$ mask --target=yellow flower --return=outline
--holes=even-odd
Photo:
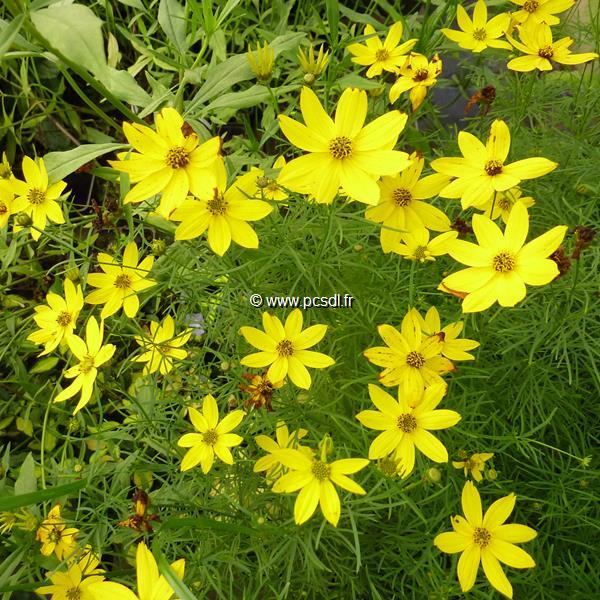
[[[434,86],[437,82],[437,77],[442,73],[442,61],[436,53],[430,62],[424,55],[412,52],[398,72],[398,77],[396,81],[391,87],[389,93],[389,99],[392,104],[399,98],[402,93],[410,90],[410,99],[413,112],[417,110],[424,100],[427,94],[428,88]]]
[[[441,339],[441,355],[453,361],[470,360],[474,360],[474,356],[466,351],[479,347],[480,343],[477,341],[469,339],[458,339],[458,335],[462,332],[464,326],[463,321],[452,323],[442,328],[439,315],[436,307],[432,306],[428,310],[424,319],[418,312],[416,314],[423,333],[430,336],[438,335]]]
[[[485,146],[473,135],[465,131],[460,131],[458,135],[458,144],[463,157],[440,158],[432,161],[431,166],[435,171],[456,178],[440,191],[440,196],[447,198],[460,198],[464,209],[473,206],[478,207],[486,205],[495,192],[505,191],[519,184],[521,180],[537,178],[554,170],[559,164],[542,157],[529,158],[506,164],[510,146],[510,133],[505,121],[495,120],[491,127],[490,135]]]
[[[393,252],[401,255],[408,259],[418,261],[422,263],[426,261],[434,261],[435,257],[447,254],[453,241],[459,234],[455,231],[448,231],[437,236],[430,241],[429,231],[424,228],[418,228],[411,232],[402,233],[401,238],[403,243],[397,243],[392,249]]]
[[[408,477],[414,469],[415,455],[415,447],[432,460],[439,463],[448,461],[448,454],[445,446],[429,431],[449,428],[455,425],[462,418],[457,412],[445,409],[435,410],[448,390],[445,383],[431,385],[424,390],[419,391],[398,387],[398,402],[389,394],[375,385],[369,384],[369,394],[378,411],[366,410],[355,416],[363,425],[369,428],[382,431],[371,444],[369,450],[369,459],[379,459],[394,453],[394,459],[398,461],[397,470],[403,479]]]
[[[366,494],[365,490],[346,475],[355,473],[367,466],[370,460],[357,458],[343,459],[328,463],[326,457],[327,444],[321,444],[321,456],[309,456],[297,449],[282,449],[277,454],[278,461],[291,470],[276,481],[273,487],[273,492],[289,493],[301,490],[296,499],[294,509],[294,517],[296,524],[300,525],[309,520],[319,504],[324,516],[333,526],[337,526],[341,510],[339,497],[334,484],[350,492],[362,495]]]
[[[442,33],[451,40],[457,42],[461,48],[477,53],[489,47],[495,48],[512,49],[508,42],[497,39],[504,35],[510,23],[510,16],[507,12],[499,14],[488,21],[486,3],[482,0],[477,0],[473,12],[473,20],[469,17],[462,5],[458,4],[456,18],[461,31],[445,28],[441,29]]]
[[[298,309],[294,309],[287,318],[284,326],[280,320],[267,312],[263,312],[262,319],[264,332],[252,327],[244,326],[240,328],[240,334],[253,346],[261,351],[242,357],[241,364],[253,368],[260,368],[270,365],[266,376],[270,381],[281,381],[288,375],[293,383],[297,386],[304,389],[310,388],[312,380],[306,367],[317,368],[325,368],[334,364],[335,360],[325,354],[307,350],[323,339],[327,329],[326,325],[313,325],[302,331],[303,321],[302,312]]]
[[[484,211],[483,215],[495,221],[500,216],[506,225],[511,211],[517,201],[522,203],[528,208],[535,204],[535,200],[531,197],[522,197],[522,192],[518,186],[502,192],[498,192],[494,198],[493,194],[485,204],[475,207]]]
[[[0,178],[0,229],[6,228],[10,216],[14,211],[13,207],[14,195],[13,189],[7,180]]]
[[[137,293],[156,285],[156,281],[147,277],[153,265],[154,258],[151,254],[138,263],[139,257],[137,245],[133,241],[128,243],[124,251],[122,264],[107,254],[103,253],[98,254],[99,265],[104,273],[88,273],[87,283],[98,288],[86,296],[85,301],[91,304],[104,304],[100,318],[105,319],[114,314],[122,307],[126,315],[131,318],[139,311],[139,301]]]
[[[225,463],[229,465],[233,464],[233,457],[229,448],[236,446],[243,442],[243,438],[236,434],[231,433],[242,421],[245,413],[241,410],[235,410],[229,413],[219,422],[219,415],[216,400],[212,395],[208,394],[203,399],[202,413],[192,407],[188,408],[188,412],[191,422],[199,433],[191,433],[185,434],[177,441],[180,447],[189,448],[182,461],[181,470],[186,471],[200,464],[203,473],[208,473],[213,465],[215,455]]]
[[[486,576],[494,588],[506,596],[512,599],[512,587],[499,562],[515,568],[530,568],[536,566],[531,556],[515,544],[529,541],[536,537],[536,531],[529,527],[519,524],[504,524],[515,506],[516,496],[512,493],[495,501],[483,516],[481,500],[478,491],[472,482],[468,481],[463,488],[462,497],[462,505],[464,516],[454,516],[451,520],[454,531],[438,534],[434,541],[436,547],[444,553],[462,553],[458,563],[457,572],[462,591],[469,591],[474,584],[481,561]]]
[[[174,365],[174,360],[184,360],[189,353],[181,348],[190,338],[193,332],[189,328],[175,337],[174,331],[175,327],[173,318],[169,315],[164,319],[162,324],[154,321],[150,322],[150,336],[135,336],[135,340],[144,350],[143,354],[135,358],[136,362],[147,362],[142,373],[149,374],[159,371],[164,375],[171,371]]]
[[[504,234],[494,222],[482,215],[474,215],[472,225],[479,245],[456,239],[449,253],[453,258],[469,267],[448,276],[444,279],[438,289],[468,293],[462,304],[462,312],[475,312],[485,310],[498,300],[500,306],[511,307],[521,301],[526,295],[525,284],[539,286],[551,282],[559,273],[556,263],[548,258],[558,247],[562,241],[567,230],[567,226],[557,226],[544,234],[525,244],[529,228],[529,218],[526,207],[521,203],[516,203],[509,217]]]
[[[47,220],[60,224],[65,222],[62,210],[57,201],[67,185],[64,181],[49,184],[47,173],[43,159],[39,158],[37,162],[28,157],[24,157],[22,165],[23,174],[26,180],[12,179],[9,183],[17,197],[12,203],[12,214],[23,212],[31,218],[32,224],[30,234],[34,240],[38,240],[46,225]]]
[[[103,345],[103,320],[99,326],[94,317],[90,317],[86,326],[86,339],[85,343],[78,335],[72,335],[67,339],[71,351],[79,361],[79,364],[65,371],[64,376],[68,378],[75,378],[71,384],[54,398],[53,402],[61,402],[81,392],[80,399],[73,413],[74,415],[89,402],[93,390],[99,367],[112,358],[116,348],[113,344]]]
[[[297,54],[300,65],[305,74],[317,77],[323,73],[327,66],[329,59],[329,52],[324,50],[323,43],[320,47],[316,59],[312,44],[311,43],[306,51],[306,54],[300,46]]]
[[[46,355],[56,348],[63,340],[67,340],[73,333],[79,313],[83,306],[83,295],[80,285],[75,286],[68,277],[64,282],[64,298],[53,292],[49,292],[46,297],[47,304],[35,307],[34,320],[40,329],[30,334],[27,339],[37,344],[44,344],[44,349],[40,356]]]
[[[538,23],[544,22],[550,26],[559,24],[560,19],[553,15],[563,12],[574,6],[576,0],[511,0],[513,3],[522,7],[521,9],[511,14],[511,16],[516,22],[521,23],[531,22]]]
[[[408,164],[407,154],[393,149],[407,119],[406,115],[397,111],[390,111],[364,127],[368,107],[366,91],[349,88],[344,91],[338,103],[334,121],[327,115],[314,92],[305,86],[301,91],[300,106],[305,126],[285,115],[278,116],[281,130],[291,143],[309,153],[292,160],[283,167],[279,179],[280,184],[298,193],[311,193],[320,203],[331,203],[340,189],[351,198],[372,205],[378,204],[380,194],[376,179],[381,175],[392,175],[404,169]]]
[[[510,43],[527,56],[516,57],[507,63],[507,68],[521,72],[527,72],[537,69],[541,71],[548,71],[553,69],[552,61],[560,64],[571,65],[580,64],[598,58],[599,54],[592,52],[573,54],[569,48],[573,42],[573,38],[565,37],[553,42],[551,29],[547,24],[528,21],[528,23],[520,26],[519,31],[521,43],[509,37]]]
[[[248,184],[242,191],[250,197],[273,201],[281,201],[286,200],[288,196],[284,189],[279,184],[279,175],[273,178],[266,177],[264,169],[252,167],[250,171],[253,175],[254,179],[248,178]],[[279,156],[273,164],[272,169],[280,171],[286,163],[284,156]],[[238,179],[238,187],[241,180],[245,185],[244,175]]]
[[[221,140],[216,136],[201,144],[196,133],[185,134],[184,121],[180,114],[173,108],[164,108],[155,118],[156,131],[146,126],[135,123],[123,123],[124,136],[137,152],[124,152],[118,154],[119,161],[109,161],[112,167],[129,175],[130,181],[137,184],[128,192],[123,200],[125,204],[142,202],[162,192],[162,196],[157,212],[167,219],[171,212],[184,201],[188,193],[202,197],[210,194],[215,185],[214,163],[222,163],[219,153]]]
[[[272,382],[266,377],[266,373],[253,375],[245,373],[241,376],[249,383],[239,385],[240,390],[247,393],[249,396],[244,402],[244,407],[259,409],[264,407],[268,411],[272,411],[272,398],[274,391],[283,387],[284,381]]]
[[[271,76],[273,69],[275,56],[275,52],[265,40],[263,47],[257,41],[256,50],[252,50],[252,45],[249,45],[247,55],[248,62],[252,71],[259,81],[267,81]]]
[[[444,213],[430,204],[422,201],[435,195],[450,182],[450,178],[436,173],[419,179],[424,165],[424,157],[415,152],[410,157],[410,164],[402,173],[387,177],[383,177],[378,183],[381,191],[379,204],[366,210],[364,217],[372,221],[383,223],[380,234],[380,240],[383,251],[387,253],[391,251],[394,246],[401,241],[401,232],[414,230],[423,227],[436,231],[446,231],[450,229],[450,221]]]
[[[444,383],[440,375],[455,370],[452,362],[441,356],[442,341],[440,335],[424,336],[421,330],[415,309],[410,309],[403,319],[400,332],[389,324],[380,325],[377,330],[387,346],[383,347],[373,347],[363,352],[364,356],[372,363],[385,369],[379,374],[379,381],[387,387],[403,385],[411,389],[411,392],[420,392],[424,387],[437,383]]]
[[[36,538],[42,545],[40,551],[42,555],[49,556],[54,553],[59,560],[63,560],[72,554],[77,547],[76,538],[79,532],[77,528],[68,528],[60,513],[60,505],[56,504],[50,511],[45,519],[41,524],[36,533]]]
[[[255,221],[265,218],[272,210],[272,206],[262,200],[250,199],[244,191],[250,187],[255,176],[251,171],[238,178],[230,187],[226,189],[226,170],[219,168],[217,172],[217,180],[214,188],[199,200],[188,198],[172,215],[170,219],[183,222],[176,228],[175,240],[184,240],[196,238],[208,230],[208,244],[215,253],[222,257],[229,248],[232,241],[246,248],[258,248],[259,242],[258,237],[247,221]]]
[[[495,455],[492,453],[475,453],[470,457],[465,457],[465,460],[461,461],[453,461],[452,463],[453,467],[464,470],[465,477],[471,475],[476,482],[481,482],[483,478],[482,472],[485,470],[485,462],[491,459]]]
[[[350,44],[346,49],[353,55],[352,62],[364,66],[370,66],[365,75],[369,78],[381,75],[382,71],[396,73],[405,61],[407,53],[414,47],[418,40],[413,38],[400,45],[403,29],[402,22],[397,22],[391,26],[383,44],[376,34],[375,29],[369,24],[365,25],[364,35],[368,36],[364,45],[359,43]]]

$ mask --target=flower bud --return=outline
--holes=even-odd
[[[312,73],[306,73],[303,78],[305,84],[309,86],[313,85],[316,79],[314,74]]]
[[[151,251],[153,255],[158,256],[162,256],[166,252],[167,246],[165,240],[161,239],[154,239],[151,244]]]

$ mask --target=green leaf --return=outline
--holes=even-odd
[[[338,36],[339,12],[339,4],[337,0],[326,0],[326,7],[327,19],[329,28],[331,45],[335,47],[337,46]]]
[[[141,1],[142,0],[118,0],[120,3],[130,7],[142,10],[145,8]]]
[[[0,33],[0,61],[3,55],[8,51],[16,38],[23,23],[25,15],[21,14],[5,26]]]
[[[151,102],[151,96],[138,84],[133,76],[128,71],[122,70],[118,70],[109,66],[105,66],[100,72],[95,73],[100,82],[113,94],[121,100],[137,106],[144,106]]]
[[[256,535],[257,531],[249,527],[244,526],[237,523],[232,523],[224,521],[219,521],[205,517],[191,517],[187,518],[172,518],[168,519],[161,524],[161,529],[177,529],[184,528],[205,529],[248,535]]]
[[[46,372],[54,368],[58,362],[59,358],[55,356],[47,356],[37,362],[29,371],[30,374],[42,373]]]
[[[269,91],[265,86],[259,85],[255,85],[244,91],[228,93],[221,96],[202,109],[202,112],[212,111],[221,108],[247,108],[261,103],[269,101],[270,97]]]
[[[87,486],[87,481],[83,480],[79,480],[72,483],[45,489],[30,493],[24,493],[8,497],[0,498],[0,511],[10,510],[24,506],[28,506],[61,497],[71,495]]]
[[[158,22],[170,42],[176,47],[180,54],[184,55],[187,48],[185,25],[185,8],[176,0],[161,0],[159,5],[158,14]]]
[[[26,495],[32,492],[35,492],[37,488],[37,479],[35,473],[35,463],[31,451],[26,457],[22,464],[14,487],[15,495]]]

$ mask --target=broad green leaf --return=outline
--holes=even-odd
[[[54,368],[58,362],[59,358],[55,356],[47,356],[42,359],[38,360],[33,367],[29,371],[31,374],[42,373],[49,371]]]
[[[21,507],[40,503],[46,501],[73,494],[86,487],[87,483],[85,480],[79,480],[72,483],[45,489],[30,493],[26,493],[13,496],[0,498],[0,511],[6,511]]]
[[[270,100],[269,90],[264,86],[260,85],[255,85],[248,89],[238,92],[234,92],[222,95],[204,108],[202,112],[212,111],[221,108],[247,108]]]
[[[185,8],[176,0],[161,0],[159,5],[158,14],[158,22],[170,42],[176,47],[180,54],[184,54],[187,48],[185,25]]]
[[[17,479],[14,486],[15,496],[20,495],[28,494],[36,491],[37,487],[37,479],[35,473],[35,464],[32,453],[28,453],[26,457],[21,465]]]
[[[121,4],[142,10],[144,10],[144,6],[141,0],[118,0]]]
[[[379,81],[370,80],[362,77],[356,74],[351,73],[339,79],[337,82],[341,89],[352,87],[367,90],[377,89],[383,86]]]
[[[107,89],[111,93],[121,100],[137,106],[146,106],[151,100],[150,95],[141,87],[138,84],[134,78],[128,71],[120,70],[107,66],[96,74],[97,78]]]

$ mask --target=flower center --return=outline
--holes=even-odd
[[[58,315],[58,316],[56,320],[57,324],[61,327],[65,327],[69,325],[72,321],[72,317],[71,313],[64,311]]]
[[[503,162],[496,160],[490,160],[485,164],[484,169],[487,175],[492,176],[496,175],[502,172],[503,166]]]
[[[503,210],[510,210],[512,207],[513,203],[510,199],[505,196],[503,196],[496,201],[499,208]]]
[[[486,38],[486,30],[483,28],[475,28],[473,32],[473,37],[475,40],[482,41]]]
[[[284,339],[277,344],[276,349],[277,353],[282,357],[287,357],[292,356],[293,352],[293,346],[291,340]]]
[[[8,208],[7,207],[4,203],[0,202],[0,215],[6,214],[8,212]]]
[[[415,351],[412,351],[407,354],[406,359],[406,364],[414,368],[421,368],[425,364],[425,360],[423,356],[419,352]]]
[[[208,445],[212,446],[216,444],[218,437],[218,435],[216,431],[212,429],[208,430],[202,434],[203,438],[203,442]]]
[[[414,251],[413,254],[413,258],[416,260],[422,261],[426,260],[429,254],[427,246],[417,246]]]
[[[207,209],[213,216],[217,216],[225,214],[227,207],[227,203],[224,199],[222,195],[217,193],[215,189],[215,194],[213,198],[212,198],[207,201]]]
[[[491,535],[489,531],[485,528],[481,527],[475,527],[473,534],[473,541],[477,544],[484,548],[490,543],[491,539]]]
[[[412,200],[412,196],[410,191],[406,189],[402,188],[398,188],[393,190],[392,197],[393,201],[396,206],[401,207],[405,207],[409,205]]]
[[[166,156],[165,160],[167,165],[173,169],[183,168],[188,165],[189,161],[189,154],[184,148],[180,146],[176,146],[169,149]]]
[[[527,0],[524,2],[523,9],[526,11],[530,13],[534,13],[537,9],[540,3],[536,0]]]
[[[80,363],[79,368],[80,373],[85,374],[91,371],[94,366],[94,357],[88,354],[82,359]]]
[[[329,150],[332,156],[336,159],[343,159],[348,157],[352,155],[352,140],[345,136],[339,136],[332,139],[329,144]]]
[[[501,273],[505,273],[510,272],[515,269],[516,262],[514,257],[511,253],[503,251],[493,257],[492,264],[495,271]]]
[[[423,68],[419,68],[414,72],[413,77],[413,81],[417,81],[417,82],[426,80],[429,76],[429,74],[428,70]]]
[[[389,57],[389,53],[387,49],[383,48],[379,49],[375,52],[375,57],[377,61],[384,61],[388,59]]]
[[[552,58],[554,53],[553,49],[554,48],[550,45],[539,49],[538,54],[540,57],[548,59]]]
[[[74,588],[71,588],[66,591],[66,594],[67,600],[80,600],[81,596],[81,591],[78,586]]]
[[[114,286],[119,289],[123,289],[124,290],[130,288],[132,283],[132,279],[129,275],[122,273],[116,277],[114,282]]]
[[[398,416],[397,419],[397,426],[402,432],[406,433],[410,433],[414,431],[417,427],[417,422],[414,416],[410,414],[406,413]]]
[[[47,537],[48,541],[55,544],[59,542],[61,539],[61,530],[57,529],[58,528],[53,527],[51,531],[49,533]]]
[[[330,468],[328,464],[323,461],[318,460],[313,462],[311,470],[315,478],[320,481],[328,480],[330,473]]]
[[[31,205],[39,205],[45,202],[46,198],[46,192],[37,188],[33,188],[28,191],[27,199]]]

